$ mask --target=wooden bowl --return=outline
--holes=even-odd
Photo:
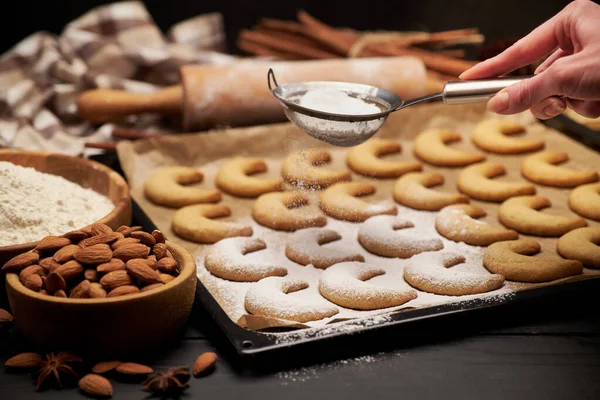
[[[32,167],[38,171],[60,176],[85,188],[89,188],[110,198],[115,207],[110,213],[98,221],[104,223],[115,230],[122,225],[130,225],[132,212],[131,207],[131,198],[128,186],[123,177],[113,170],[97,162],[81,158],[46,152],[40,152],[6,149],[0,149],[0,161],[8,161],[14,164],[25,167]],[[33,249],[39,242],[32,242],[6,246],[0,246],[0,266],[16,255]]]
[[[180,266],[180,274],[171,282],[157,289],[121,297],[98,299],[79,299],[57,298],[32,291],[24,287],[15,273],[7,273],[6,286],[9,301],[17,329],[30,341],[41,346],[48,346],[57,351],[68,349],[87,354],[101,355],[105,359],[155,348],[174,334],[182,327],[189,316],[194,301],[197,278],[195,260],[188,251],[168,241],[167,246]]]

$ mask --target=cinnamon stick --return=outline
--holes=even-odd
[[[304,32],[303,26],[301,23],[292,21],[286,21],[274,19],[267,18],[263,18],[258,21],[257,28],[264,28],[277,30],[281,31],[285,31],[290,33],[301,34]]]
[[[303,10],[298,11],[298,20],[303,24],[305,34],[324,44],[341,56],[347,56],[352,48],[355,42],[359,39],[360,35],[350,32],[343,32],[337,29],[331,27],[318,20]]]
[[[272,48],[272,49],[292,54],[296,54],[311,59],[321,59],[340,58],[339,55],[308,46],[301,41],[295,40],[289,38],[286,40],[276,37],[267,35],[260,32],[254,32],[247,30],[243,30],[240,35],[240,38],[261,45]]]
[[[105,150],[114,151],[116,150],[117,144],[116,142],[100,141],[102,142],[87,142],[83,145],[87,148],[92,148]]]
[[[280,60],[287,60],[291,61],[298,60],[304,60],[305,58],[300,56],[283,52],[277,51],[255,43],[250,41],[239,38],[237,42],[237,46],[243,51],[247,53],[255,56],[264,57],[269,57]]]

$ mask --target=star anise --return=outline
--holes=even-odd
[[[49,377],[53,377],[56,384],[62,389],[62,382],[61,378],[68,376],[78,379],[78,375],[69,364],[75,362],[82,362],[82,359],[75,355],[65,352],[59,352],[58,354],[50,353],[46,355],[46,360],[42,360],[39,364],[40,367],[36,385],[36,391],[39,391]]]
[[[142,383],[144,386],[144,390],[149,392],[160,393],[179,392],[190,386],[186,383],[190,380],[190,371],[188,367],[174,367],[169,369],[166,373],[162,372],[156,372],[152,374]]]

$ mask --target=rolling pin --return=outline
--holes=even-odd
[[[406,99],[422,96],[428,93],[428,81],[425,67],[421,60],[408,56],[396,57],[295,61],[271,61],[250,59],[223,66],[188,65],[181,67],[181,85],[171,86],[149,94],[132,93],[124,91],[105,89],[90,90],[81,94],[77,103],[79,115],[83,118],[96,123],[117,122],[130,115],[146,113],[157,113],[163,115],[180,115],[184,132],[208,130],[220,126],[247,126],[286,121],[280,102],[268,90],[267,75],[269,68],[273,69],[279,82],[330,81],[343,81],[367,84],[391,91]]]

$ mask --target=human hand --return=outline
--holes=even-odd
[[[512,85],[496,94],[488,103],[488,108],[499,114],[515,114],[529,109],[537,118],[544,119],[552,118],[564,112],[567,106],[579,114],[589,118],[600,117],[600,6],[588,0],[576,0],[569,4],[560,12],[500,54],[476,65],[461,74],[460,78],[466,80],[497,77],[528,65],[552,52],[550,56],[537,68],[533,77]]]

